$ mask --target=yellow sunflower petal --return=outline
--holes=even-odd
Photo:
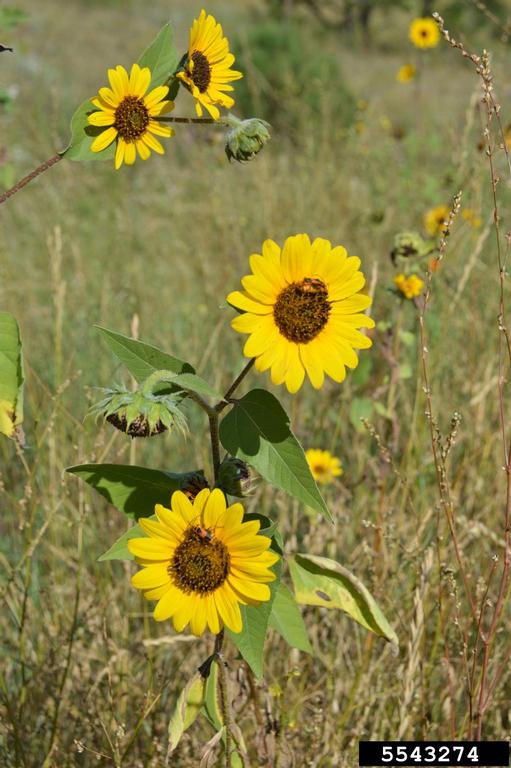
[[[132,585],[139,589],[152,589],[171,582],[167,567],[163,564],[157,564],[144,567],[132,576],[131,581]]]
[[[174,132],[172,128],[166,125],[159,123],[155,120],[150,120],[148,126],[148,130],[152,133],[164,137],[170,137],[174,135]]]
[[[140,518],[138,522],[141,528],[153,539],[164,539],[169,542],[172,546],[176,546],[179,542],[178,536],[174,531],[158,522],[144,518]]]
[[[107,148],[115,139],[117,135],[117,131],[114,127],[110,127],[100,133],[94,140],[91,145],[91,151],[95,152],[99,152]]]
[[[323,386],[324,380],[324,372],[323,363],[319,347],[315,343],[315,339],[308,344],[300,345],[299,349],[301,361],[310,380],[312,385],[315,389],[319,389]]]
[[[207,623],[211,632],[214,634],[218,634],[221,628],[221,624],[220,619],[213,595],[208,595],[205,597],[206,611]]]
[[[123,138],[119,138],[116,149],[115,158],[115,169],[119,169],[122,164],[124,160],[125,151],[126,147],[126,143]]]
[[[230,304],[244,311],[259,315],[263,315],[272,313],[272,307],[268,305],[258,302],[252,299],[245,294],[238,291],[234,291],[229,293],[226,300]]]
[[[176,587],[172,586],[160,599],[154,609],[153,614],[155,621],[164,621],[170,618],[178,611],[182,609],[185,598],[184,594]]]
[[[133,165],[136,159],[136,148],[135,143],[131,142],[126,142],[124,157],[124,163],[127,165]]]
[[[164,149],[160,142],[149,132],[146,131],[143,137],[143,140],[149,148],[153,150],[159,154],[164,154]]]
[[[135,142],[136,148],[141,159],[146,161],[150,157],[151,151],[147,146],[141,138]]]
[[[172,552],[172,548],[165,540],[161,539],[156,540],[148,538],[134,538],[127,541],[128,550],[137,557],[143,558],[148,561],[151,560],[169,560]]]
[[[219,614],[223,622],[232,632],[237,633],[241,632],[242,628],[242,620],[238,602],[234,598],[230,600],[225,591],[221,586],[214,594],[215,604]]]
[[[305,372],[303,364],[300,358],[298,345],[294,344],[290,344],[289,347],[290,353],[288,359],[288,367],[285,379],[286,387],[290,393],[294,393],[299,390],[303,383]]]
[[[189,622],[191,617],[192,611],[194,607],[194,600],[189,596],[182,593],[172,618],[175,631],[179,633],[182,632]]]
[[[88,116],[88,123],[95,126],[110,126],[114,124],[115,120],[115,116],[113,112],[97,111],[99,112],[94,112]]]
[[[185,524],[185,527],[196,518],[198,513],[196,508],[182,491],[176,491],[172,494],[171,503],[172,511],[181,517]]]
[[[210,493],[205,505],[203,513],[203,520],[206,528],[214,528],[218,525],[222,524],[224,520],[226,509],[226,501],[224,493],[219,488],[215,488]]]
[[[167,95],[169,90],[167,86],[158,86],[151,91],[148,95],[144,97],[143,101],[147,109],[150,110],[159,102],[165,99]]]
[[[204,633],[206,626],[208,613],[207,608],[206,598],[202,596],[198,596],[195,602],[194,610],[191,614],[190,627],[192,633],[196,636],[200,636]]]
[[[187,524],[182,515],[178,513],[176,509],[172,511],[159,504],[155,505],[155,513],[161,523],[173,532],[176,537],[180,537],[186,528]]]
[[[309,237],[305,234],[300,234],[286,238],[281,255],[281,262],[283,274],[285,278],[289,283],[302,281],[305,277],[310,277],[313,271],[313,254]]]

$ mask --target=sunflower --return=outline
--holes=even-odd
[[[319,483],[324,484],[330,483],[337,477],[343,474],[340,460],[332,455],[329,451],[318,449],[308,449],[305,454],[314,479]]]
[[[408,83],[414,80],[416,73],[416,67],[412,64],[405,64],[400,67],[396,74],[396,80],[401,83]]]
[[[153,614],[156,621],[172,619],[175,630],[181,633],[189,623],[194,636],[202,635],[207,626],[215,635],[225,626],[237,634],[242,628],[240,605],[257,605],[270,599],[269,583],[277,578],[270,569],[279,559],[278,555],[268,550],[272,539],[258,534],[260,521],[242,522],[244,511],[240,502],[227,507],[224,494],[218,489],[202,489],[192,503],[182,491],[176,491],[172,496],[170,510],[158,504],[155,509],[157,520],[139,519],[139,524],[149,537],[129,539],[128,548],[143,568],[132,577],[133,586],[143,591],[145,598],[158,601]]]
[[[432,17],[421,17],[413,20],[409,29],[409,39],[417,48],[426,49],[436,47],[440,39],[440,32],[436,23]]]
[[[224,92],[233,91],[233,87],[228,83],[239,79],[243,76],[241,72],[230,69],[235,60],[233,54],[229,50],[228,39],[223,36],[222,28],[211,15],[206,15],[206,11],[202,10],[198,18],[194,20],[190,31],[188,52],[184,68],[177,75],[190,91],[195,99],[195,105],[198,117],[202,117],[204,106],[215,120],[219,120],[220,112],[216,105],[229,109],[235,104],[233,98]]]
[[[407,277],[403,274],[399,274],[394,279],[394,283],[404,297],[410,300],[420,295],[424,286],[424,281],[415,274],[413,274]]]
[[[371,303],[371,298],[361,292],[365,282],[364,276],[359,270],[360,258],[350,257],[342,246],[332,247],[328,240],[319,237],[312,243],[305,233],[287,238],[282,249],[273,240],[266,240],[262,247],[262,254],[253,254],[250,258],[252,274],[241,279],[244,290],[231,292],[227,298],[228,303],[244,312],[232,320],[231,325],[237,332],[249,334],[243,353],[248,357],[254,357],[256,369],[260,371],[270,370],[273,384],[284,384],[292,394],[300,389],[306,372],[314,388],[323,386],[325,373],[337,382],[342,382],[346,374],[346,367],[355,368],[359,361],[354,349],[370,348],[372,341],[357,329],[374,327],[374,321],[363,312]]]
[[[481,219],[474,210],[470,208],[465,208],[467,209],[462,210],[461,215],[464,220],[468,222],[468,223],[472,228],[476,229],[480,228],[481,224]]]
[[[450,212],[450,208],[444,204],[430,209],[424,214],[424,227],[429,234],[433,236],[442,234],[446,226]]]
[[[151,70],[147,67],[142,68],[136,63],[132,66],[129,78],[127,71],[121,65],[107,71],[111,87],[100,87],[97,97],[90,100],[99,111],[92,112],[88,117],[89,124],[104,129],[94,140],[91,146],[92,152],[102,152],[116,139],[115,168],[118,169],[124,161],[129,166],[135,162],[137,152],[143,160],[148,159],[152,150],[160,154],[164,153],[163,146],[155,136],[170,137],[175,134],[173,129],[158,122],[155,118],[174,109],[174,103],[165,99],[168,92],[168,86],[157,86],[146,95],[151,79]]]

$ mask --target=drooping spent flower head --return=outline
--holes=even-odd
[[[335,478],[343,474],[343,472],[340,460],[332,455],[329,451],[318,449],[308,449],[305,454],[313,476],[317,483],[326,484],[335,480]]]
[[[225,151],[229,160],[235,160],[239,162],[246,162],[252,160],[260,151],[264,145],[270,138],[269,127],[271,126],[267,122],[258,118],[253,118],[241,120],[230,114],[226,121],[230,125],[230,129],[227,133]]]
[[[234,99],[226,93],[233,91],[233,87],[228,83],[239,79],[243,76],[241,72],[231,69],[235,59],[229,48],[229,41],[223,34],[222,28],[212,15],[207,15],[203,9],[198,18],[194,20],[190,30],[188,51],[184,66],[177,76],[190,91],[195,100],[196,113],[201,118],[203,114],[202,106],[207,109],[213,119],[218,120],[220,116],[218,106],[229,109],[234,105]]]
[[[421,258],[430,253],[432,249],[432,243],[424,240],[419,233],[411,231],[409,232],[402,232],[397,234],[394,239],[393,247],[390,254],[392,262],[395,264],[400,262],[409,263]]]
[[[140,389],[133,391],[122,385],[118,385],[112,388],[103,390],[104,394],[102,400],[92,406],[89,413],[98,417],[102,417],[116,428],[133,438],[138,437],[150,437],[161,433],[174,426],[182,432],[186,432],[186,419],[179,407],[180,397],[173,394],[156,394]]]
[[[110,86],[100,88],[97,97],[90,99],[98,111],[92,112],[88,117],[89,124],[103,129],[94,140],[91,146],[92,152],[102,152],[116,140],[115,169],[119,169],[123,162],[128,165],[134,164],[137,153],[144,160],[148,159],[152,151],[163,155],[164,148],[156,136],[167,137],[174,135],[173,129],[159,122],[156,118],[174,109],[174,102],[165,99],[168,93],[168,86],[159,86],[147,93],[151,80],[151,70],[147,67],[141,68],[136,62],[132,67],[129,77],[124,67],[120,66],[108,70]]]
[[[170,510],[158,504],[155,509],[157,520],[139,519],[139,523],[148,537],[129,539],[128,548],[142,568],[132,578],[132,585],[142,591],[148,600],[157,600],[153,615],[156,621],[172,620],[176,632],[182,632],[189,623],[193,634],[200,637],[207,628],[217,635],[224,626],[234,632],[240,632],[242,628],[240,605],[257,605],[270,599],[269,583],[277,578],[271,569],[280,557],[270,550],[271,539],[259,534],[260,521],[243,522],[244,508],[239,502],[227,507],[224,493],[218,489],[203,489],[192,502],[179,490],[172,495]]]
[[[417,48],[424,49],[432,48],[437,46],[440,40],[440,32],[438,26],[432,17],[421,17],[413,20],[409,29],[409,39]]]
[[[424,286],[424,281],[415,274],[413,274],[407,277],[403,274],[399,274],[393,279],[396,286],[401,293],[403,297],[410,300],[420,295]]]
[[[272,382],[277,385],[284,383],[292,394],[300,389],[306,372],[314,388],[323,386],[325,373],[337,382],[342,382],[346,374],[346,367],[355,368],[359,362],[355,349],[369,348],[372,342],[359,328],[374,328],[374,320],[362,312],[371,305],[371,297],[361,292],[366,280],[360,269],[360,258],[349,257],[344,246],[333,247],[327,239],[317,238],[311,243],[308,234],[300,234],[287,238],[282,249],[273,240],[265,240],[261,253],[250,256],[251,275],[242,278],[243,291],[233,291],[226,299],[233,306],[243,312],[230,322],[235,331],[250,335],[244,346],[244,355],[255,358],[255,367],[259,371],[270,369]]]

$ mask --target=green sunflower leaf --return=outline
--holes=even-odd
[[[309,554],[298,554],[288,560],[290,571],[294,586],[296,600],[299,604],[319,606],[326,608],[342,610],[357,622],[367,629],[397,645],[398,637],[372,596],[363,584],[348,570],[334,560]]]
[[[190,373],[182,373],[172,379],[172,384],[187,391],[191,391],[204,396],[210,397],[216,400],[222,400],[223,396],[220,394],[198,375]]]
[[[273,603],[269,621],[269,625],[279,633],[290,646],[298,649],[312,655],[313,651],[310,643],[302,616],[294,596],[287,586],[281,581]]]
[[[206,681],[198,671],[188,682],[180,694],[176,706],[169,722],[168,731],[168,754],[175,750],[183,734],[194,722],[203,707],[206,693]]]
[[[135,559],[129,550],[127,544],[128,541],[133,538],[143,537],[146,535],[139,524],[136,524],[131,527],[115,541],[113,545],[98,558],[98,562],[114,560],[133,560]],[[152,515],[150,519],[156,519],[156,516]]]
[[[70,467],[66,471],[77,476],[92,487],[110,503],[130,517],[136,519],[153,515],[155,506],[158,502],[168,507],[172,493],[185,487],[192,478],[198,474],[203,475],[202,470],[184,473],[173,473],[129,465],[107,464],[86,464]]]
[[[228,630],[228,633],[241,655],[251,668],[257,678],[261,679],[263,675],[263,663],[264,645],[273,604],[279,587],[283,560],[279,560],[271,569],[277,576],[276,580],[270,583],[270,599],[256,607],[240,605],[243,625],[241,633],[235,633]]]
[[[146,378],[157,370],[168,370],[177,374],[194,374],[195,370],[191,365],[162,351],[155,347],[99,326],[96,326],[103,336],[106,343],[119,360],[123,363],[138,382],[143,382]]]
[[[220,424],[220,439],[224,447],[230,454],[243,460],[257,471],[268,482],[290,494],[331,521],[331,515],[312,475],[302,447],[291,431],[289,424],[289,418],[279,402],[271,393],[261,389],[254,389],[238,400]]]
[[[15,429],[23,423],[23,386],[24,378],[21,341],[18,324],[14,317],[9,313],[0,312],[0,433],[12,438],[15,433]]]
[[[88,98],[80,105],[72,116],[70,128],[71,132],[71,137],[68,147],[59,153],[68,160],[78,161],[113,160],[117,143],[113,141],[110,146],[100,152],[92,152],[90,148],[93,141],[104,129],[95,126],[89,125],[87,117],[91,112],[97,109]]]
[[[137,63],[142,67],[149,67],[151,71],[152,76],[150,88],[154,88],[165,83],[174,72],[177,66],[179,60],[179,56],[176,50],[174,42],[173,28],[169,22],[163,26],[156,37],[140,57]]]

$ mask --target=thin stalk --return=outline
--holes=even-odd
[[[198,118],[176,117],[162,117],[161,116],[152,118],[160,122],[172,123],[191,124],[218,124],[222,126],[224,125],[223,121],[216,120],[212,118]]]
[[[0,195],[0,205],[24,187],[31,181],[53,166],[58,162],[63,159],[63,156],[57,153],[53,156],[37,167],[30,173],[19,181],[12,187]]]
[[[225,670],[225,664],[222,652],[224,637],[224,631],[223,629],[215,636],[215,643],[214,654],[218,661],[218,675],[219,697],[220,707],[225,728],[225,768],[231,768],[232,716],[228,691],[228,685],[227,676]]]
[[[255,358],[252,358],[245,366],[241,372],[238,376],[234,381],[225,394],[223,400],[215,406],[215,408],[219,414],[229,403],[229,399],[240,384],[246,376],[253,366],[255,362]]]

